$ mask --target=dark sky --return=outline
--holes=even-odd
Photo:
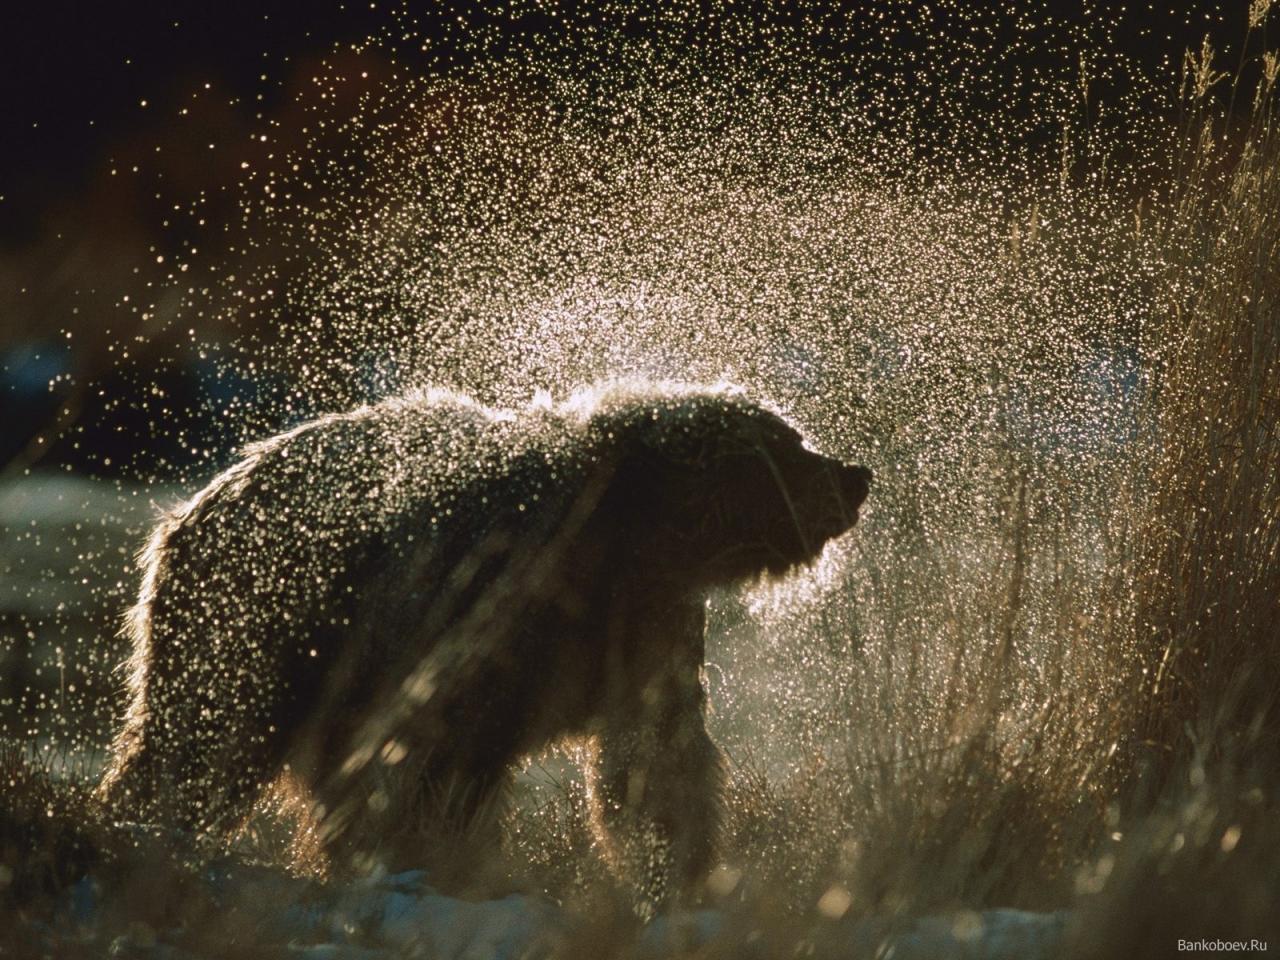
[[[152,121],[140,101],[158,102],[173,85],[206,74],[223,86],[249,90],[263,72],[276,72],[284,58],[331,47],[335,41],[360,39],[387,22],[387,16],[368,5],[315,0],[222,0],[215,2],[140,0],[89,2],[82,0],[20,1],[6,7],[0,58],[4,147],[0,152],[0,191],[7,209],[5,236],[21,233],[49,193],[74,189],[99,157],[104,145]]]
[[[381,32],[394,44],[404,36],[407,19],[421,33],[443,36],[442,24],[455,22],[460,8],[473,17],[479,4],[411,0],[393,17],[390,2],[339,2],[335,0],[167,0],[135,0],[96,2],[81,0],[19,0],[6,6],[0,51],[0,119],[3,146],[0,157],[0,242],[19,242],[31,232],[49,198],[74,193],[108,145],[153,121],[140,101],[159,102],[178,85],[208,77],[233,93],[242,89],[250,101],[261,74],[280,74],[285,60]],[[1213,31],[1220,39],[1242,31],[1246,3],[1197,2],[1135,3],[1119,19],[1116,42],[1139,57],[1155,61]],[[1045,5],[1056,16],[1084,20],[1121,7],[1077,2]],[[910,5],[872,3],[892,16],[909,16]],[[964,4],[939,1],[932,6],[958,11]],[[847,11],[865,5],[844,4]]]

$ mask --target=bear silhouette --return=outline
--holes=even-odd
[[[786,420],[731,388],[613,384],[517,411],[489,409],[455,394],[425,390],[310,422],[247,448],[241,460],[159,522],[140,558],[143,585],[126,627],[132,642],[130,704],[98,793],[114,815],[218,837],[240,824],[266,786],[286,770],[311,792],[328,856],[357,868],[427,866],[402,830],[429,797],[434,815],[468,824],[502,797],[513,761],[563,736],[590,738],[596,747],[588,777],[593,825],[606,858],[651,901],[692,893],[715,860],[723,775],[719,753],[705,731],[702,682],[707,591],[786,572],[816,559],[826,542],[850,529],[869,490],[870,471],[813,453]]]

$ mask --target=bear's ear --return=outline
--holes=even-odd
[[[728,402],[725,397],[716,395],[666,398],[598,411],[589,424],[599,449],[621,459],[651,461],[686,470],[721,468],[727,458],[757,455],[769,446],[772,423],[761,417],[760,411],[740,403]],[[780,428],[790,429],[778,420]]]
[[[671,411],[655,407],[638,406],[622,411],[613,410],[598,414],[592,418],[589,428],[594,449],[605,458],[619,462],[695,462],[707,455],[707,432],[695,429],[696,425],[673,415]]]

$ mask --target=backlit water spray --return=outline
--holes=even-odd
[[[221,356],[244,379],[280,378],[284,398],[246,418],[246,436],[319,410],[340,409],[420,384],[445,385],[504,406],[617,376],[735,383],[783,408],[825,452],[871,464],[880,478],[863,528],[812,575],[748,598],[719,601],[711,683],[724,738],[776,771],[803,753],[801,739],[844,744],[850,731],[893,727],[873,715],[928,690],[911,708],[921,723],[953,724],[966,669],[979,676],[999,657],[1030,686],[1004,706],[1024,722],[1053,655],[1039,646],[1062,633],[1047,624],[1072,576],[1092,581],[1104,554],[1099,496],[1135,438],[1139,340],[1152,268],[1135,210],[1155,155],[1146,138],[1152,93],[1118,56],[1103,60],[1106,23],[1074,28],[1045,19],[1033,47],[962,53],[993,22],[984,14],[947,13],[951,37],[922,10],[894,27],[917,32],[899,59],[858,13],[757,24],[730,9],[695,43],[684,10],[606,13],[490,50],[482,27],[459,28],[463,52],[426,73],[371,46],[336,57],[300,87],[307,142],[265,158],[244,175],[245,261],[211,291],[198,290],[184,310],[223,311],[244,333]],[[990,607],[988,590],[1009,591],[1016,567],[1022,581],[1010,623],[968,622],[968,611]],[[1113,142],[1129,145],[1126,168],[1107,167]],[[1015,552],[1008,532],[1021,522],[1033,537]],[[1020,80],[1030,62],[1041,63],[1039,79]]]
[[[853,894],[876,865],[867,840],[891,823],[901,798],[937,788],[974,764],[1033,790],[1039,762],[1060,765],[1052,783],[1085,784],[1110,753],[1105,705],[1123,655],[1095,643],[1118,594],[1107,574],[1127,532],[1111,521],[1139,490],[1117,484],[1146,443],[1138,413],[1152,364],[1149,330],[1165,261],[1148,214],[1167,156],[1160,119],[1177,87],[1115,53],[1109,20],[1058,21],[1046,3],[1013,15],[955,4],[752,12],[727,4],[709,16],[683,4],[607,4],[580,16],[535,3],[515,3],[438,35],[419,35],[408,14],[390,14],[385,34],[317,60],[280,83],[288,103],[263,117],[240,179],[238,218],[223,227],[226,257],[175,261],[160,326],[219,370],[205,405],[247,441],[309,418],[429,384],[458,390],[487,403],[514,407],[615,377],[734,383],[783,410],[823,453],[872,466],[878,479],[859,528],[805,575],[713,601],[708,675],[714,728],[735,766],[737,790],[760,793],[752,814],[733,814],[746,860],[753,856],[750,816],[765,817],[789,781],[811,782],[839,762],[840,784],[808,813],[830,823],[830,851]],[[970,821],[938,807],[933,825],[958,836]],[[198,484],[229,454],[220,450],[187,479]],[[88,558],[94,576],[114,575],[116,557]],[[199,197],[177,207],[175,218],[200,218]]]

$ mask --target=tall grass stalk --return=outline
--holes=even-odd
[[[1166,747],[1187,746],[1184,731],[1192,727],[1224,749],[1263,752],[1270,760],[1280,759],[1280,718],[1275,671],[1280,662],[1280,325],[1280,150],[1275,121],[1276,58],[1268,53],[1244,138],[1232,143],[1226,121],[1206,107],[1214,76],[1208,44],[1186,62],[1189,127],[1173,185],[1162,248],[1169,252],[1157,325],[1149,333],[1154,370],[1148,402],[1154,440],[1134,587],[1141,668],[1138,736]],[[1166,749],[1164,766],[1180,752]]]

